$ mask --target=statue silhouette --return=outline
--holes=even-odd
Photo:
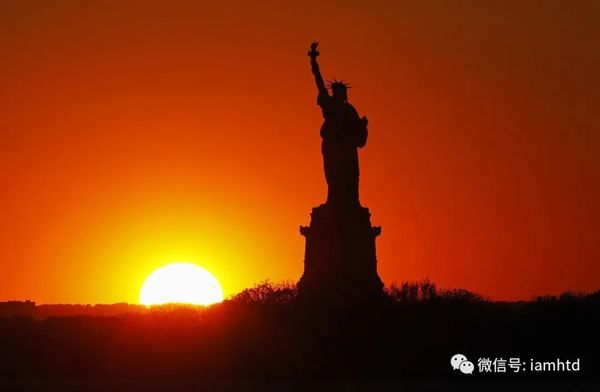
[[[313,42],[308,55],[311,60],[311,66],[318,90],[317,103],[321,108],[324,119],[320,132],[322,139],[322,150],[325,175],[328,187],[327,205],[347,207],[360,206],[359,197],[359,166],[357,149],[365,146],[368,134],[367,129],[368,121],[366,117],[360,118],[356,110],[348,101],[347,93],[348,85],[342,81],[335,80],[328,85],[332,92],[330,96],[321,73],[316,57],[320,54],[317,50],[318,42]]]
[[[345,304],[369,301],[378,301],[384,298],[383,285],[378,275],[375,240],[382,228],[371,226],[369,209],[361,206],[359,199],[359,175],[358,148],[365,146],[367,138],[367,117],[360,118],[355,108],[348,103],[347,92],[348,87],[342,80],[330,82],[331,96],[328,91],[320,71],[317,59],[318,54],[316,41],[308,52],[318,91],[317,102],[323,113],[324,121],[320,129],[325,175],[328,187],[327,203],[312,208],[310,225],[300,227],[300,232],[306,239],[303,275],[298,283],[298,298],[302,301],[318,303],[324,301],[331,303]]]

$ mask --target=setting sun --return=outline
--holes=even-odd
[[[164,266],[151,273],[145,280],[140,292],[140,303],[144,305],[157,305],[169,303],[182,303],[198,305],[209,305],[223,301],[223,293],[220,285],[216,278],[209,272],[205,269],[192,263],[176,262]]]

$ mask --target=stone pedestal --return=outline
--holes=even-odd
[[[327,204],[312,209],[310,226],[300,226],[300,233],[306,238],[304,268],[304,272],[298,284],[299,299],[305,301],[314,301],[369,302],[383,297],[383,285],[377,273],[377,265],[375,239],[381,232],[381,228],[371,226],[369,210],[358,205],[350,208],[337,208]]]

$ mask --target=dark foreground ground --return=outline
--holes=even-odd
[[[229,391],[248,390],[285,391],[338,390],[345,391],[404,390],[459,391],[482,390],[600,390],[600,293],[539,298],[532,302],[512,303],[489,302],[462,290],[440,293],[423,283],[415,286],[397,287],[387,302],[354,306],[303,305],[293,301],[293,288],[263,285],[240,294],[232,300],[209,308],[170,307],[111,316],[36,317],[31,315],[0,318],[0,390],[115,391],[139,390],[150,391]],[[579,370],[533,370],[532,362],[579,361]],[[473,374],[465,374],[451,368],[450,358],[459,352],[474,364]],[[490,359],[489,371],[479,367]]]
[[[112,391],[116,392],[139,391],[155,392],[164,391],[210,391],[219,392],[242,391],[287,391],[291,392],[316,391],[420,391],[428,392],[447,391],[488,391],[492,392],[529,391],[598,391],[600,384],[588,381],[547,381],[541,380],[500,381],[430,380],[355,380],[339,381],[316,380],[308,381],[286,380],[257,381],[249,380],[218,380],[214,381],[198,380],[110,380],[101,379],[97,380],[9,380],[0,382],[1,391],[54,391],[77,392],[82,391],[97,392]]]

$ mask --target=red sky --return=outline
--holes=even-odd
[[[319,133],[321,118],[306,53],[311,40],[321,40],[321,66],[325,77],[351,81],[350,100],[369,119],[370,139],[361,153],[361,201],[371,209],[373,223],[384,228],[378,243],[379,272],[386,284],[428,277],[443,287],[462,287],[499,299],[528,299],[535,295],[600,288],[600,73],[600,5],[597,1],[453,2],[283,2],[105,1],[4,1],[0,7],[0,300],[31,299],[41,302],[136,302],[143,279],[156,268],[171,261],[193,261],[207,268],[220,280],[227,295],[263,280],[296,280],[301,275],[304,243],[297,227],[308,223],[310,209],[325,200]]]

